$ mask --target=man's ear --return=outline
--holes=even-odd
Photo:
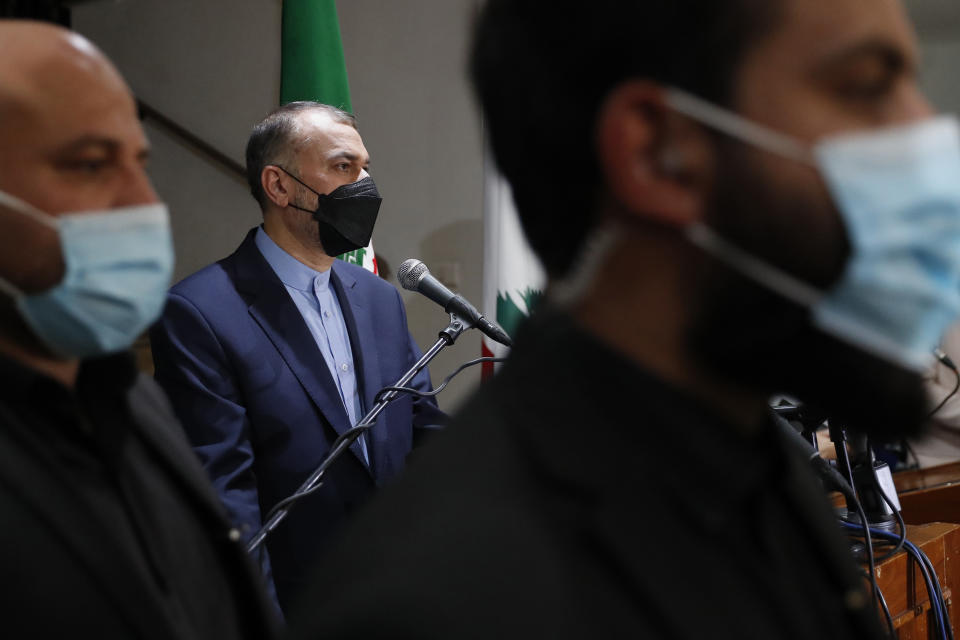
[[[281,179],[283,175],[282,171],[275,166],[271,165],[267,165],[262,169],[260,178],[262,188],[267,198],[280,208],[285,208],[289,205],[292,194],[286,187]]]
[[[706,136],[693,124],[670,110],[665,103],[664,89],[652,82],[637,80],[621,84],[609,95],[600,110],[597,132],[597,153],[605,185],[612,198],[627,212],[652,222],[674,226],[685,226],[701,219],[703,214],[710,154]]]

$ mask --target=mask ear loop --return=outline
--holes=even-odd
[[[697,122],[764,150],[807,166],[815,167],[811,152],[805,145],[793,138],[757,124],[681,90],[668,88],[666,92],[666,102],[669,107]],[[763,260],[751,255],[726,240],[705,224],[698,222],[686,227],[686,237],[696,246],[725,262],[740,273],[749,277],[761,285],[784,296],[809,309],[823,297],[823,292]]]
[[[4,191],[0,191],[0,206],[6,207],[29,217],[35,221],[48,227],[54,230],[59,230],[59,222],[57,218]],[[24,293],[18,288],[1,276],[0,277],[0,292],[5,293],[15,300],[24,297]]]
[[[823,292],[763,260],[755,257],[724,239],[703,223],[694,223],[686,228],[686,235],[690,242],[711,255],[720,259],[740,273],[749,277],[759,284],[786,297],[801,306],[811,309],[823,296]]]
[[[323,194],[321,194],[308,185],[295,175],[280,165],[272,165],[279,169],[318,197],[318,203]],[[307,213],[314,214],[316,210],[311,210],[289,202],[288,206]]]
[[[783,134],[758,124],[691,94],[675,88],[669,88],[665,90],[666,104],[674,110],[706,126],[780,156],[812,167],[816,166],[809,147],[791,136]]]
[[[284,168],[283,166],[277,165],[272,165],[278,168],[304,187],[319,197],[324,194],[321,194],[311,187],[298,177]]]
[[[0,293],[6,293],[12,300],[17,300],[23,297],[24,293],[6,280],[0,276]]]
[[[26,215],[34,220],[55,230],[59,229],[59,223],[56,217],[51,215],[8,193],[0,190],[0,205]]]

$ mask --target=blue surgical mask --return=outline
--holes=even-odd
[[[812,321],[821,330],[866,351],[920,372],[932,364],[932,353],[947,327],[960,316],[960,127],[955,117],[937,117],[909,125],[827,138],[810,147],[682,91],[670,90],[666,97],[671,108],[717,130],[755,146],[817,168],[843,217],[851,252],[839,281],[827,291],[821,291],[731,244],[701,222],[687,228],[691,241],[747,276],[811,310]]]
[[[26,294],[7,281],[0,279],[0,288],[13,297],[18,312],[35,335],[56,355],[67,358],[80,358],[101,355],[126,349],[159,315],[164,305],[173,267],[173,247],[167,207],[160,203],[52,216],[7,193],[0,192],[0,205],[28,216],[58,231],[65,268],[63,280],[51,289],[33,294]]]

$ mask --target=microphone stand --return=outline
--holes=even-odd
[[[399,392],[391,390],[379,395],[380,399],[355,426],[338,438],[334,447],[320,464],[291,496],[282,501],[287,504],[276,511],[251,539],[246,548],[248,553],[252,553],[277,527],[284,520],[299,498],[308,494],[319,487],[327,470],[362,434],[371,428],[390,402],[398,397]],[[464,331],[471,329],[474,325],[463,320],[454,313],[450,313],[450,322],[446,328],[439,332],[439,339],[392,387],[404,387],[445,348],[452,345]]]

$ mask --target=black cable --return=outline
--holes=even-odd
[[[906,529],[905,522],[900,511],[880,484],[876,469],[870,461],[867,461],[871,468],[870,478],[874,487],[888,506],[894,515],[899,528],[899,538],[893,549],[889,551],[877,560],[879,562],[889,559],[901,550],[906,540]],[[868,441],[868,448],[871,446]]]
[[[945,640],[953,640],[953,631],[949,619],[949,615],[936,572],[926,554],[913,544],[908,542],[904,547],[917,563],[925,582],[931,606],[934,612],[939,628],[941,637]]]
[[[865,552],[868,562],[868,577],[871,589],[871,595],[873,600],[879,600],[878,595],[880,591],[876,578],[876,567],[874,553],[872,543],[872,538],[868,520],[862,506],[858,500],[853,501],[862,524],[862,529],[865,547]]]
[[[905,539],[902,544],[906,550],[916,562],[926,585],[931,602],[931,608],[936,605],[937,609],[934,613],[938,620],[942,637],[948,640],[954,640],[954,635],[949,616],[949,612],[942,596],[942,587],[937,576],[936,571],[928,557],[917,547]],[[899,544],[901,536],[886,531],[870,529],[873,533],[891,544],[895,541]],[[848,522],[843,522],[845,527],[859,531],[860,527]]]
[[[936,358],[945,366],[950,369],[956,372],[958,369],[957,365],[953,362],[951,358],[940,348],[936,348],[933,353]]]
[[[870,480],[877,491],[893,513],[897,521],[899,532],[895,542],[892,537],[888,539],[881,538],[884,542],[894,544],[894,548],[875,560],[875,563],[881,562],[890,558],[900,551],[906,543],[906,526],[901,513],[881,485],[875,467],[868,462],[871,466]],[[883,610],[893,637],[897,637],[893,628],[893,622],[879,586],[875,586],[877,596]],[[857,501],[858,513],[862,512],[862,507]],[[871,585],[875,585],[875,575]],[[949,628],[949,622],[945,625]]]
[[[379,402],[382,396],[389,392],[405,393],[419,397],[434,397],[444,390],[454,377],[467,368],[478,364],[489,363],[501,363],[506,361],[506,358],[486,357],[482,357],[467,362],[462,365],[444,379],[435,389],[425,392],[408,387],[398,387],[390,386],[382,388],[375,397],[374,401]]]
[[[943,351],[939,349],[934,350],[934,354],[938,361],[952,372],[955,377],[955,383],[953,388],[941,401],[936,407],[927,414],[927,419],[932,418],[960,389],[960,369]],[[905,461],[905,469],[920,468],[920,460],[910,443],[906,438],[901,441],[906,452]],[[908,464],[911,455],[914,461],[913,465]]]
[[[882,592],[878,588],[877,594],[880,605],[887,623],[889,634],[892,640],[896,640],[897,635],[893,620],[887,604]]]
[[[905,543],[904,547],[908,554],[916,561],[925,585],[930,603],[932,609],[936,608],[934,611],[934,616],[940,631],[940,635],[946,640],[947,637],[945,628],[950,625],[943,619],[943,609],[940,605],[942,601],[942,594],[932,580],[927,557],[916,546],[911,543]],[[941,597],[937,597],[939,593]]]
[[[925,553],[908,540],[904,545],[904,549],[917,563],[920,573],[924,580],[931,606],[939,628],[940,636],[946,640],[953,640],[954,637],[952,627],[949,620],[949,613],[943,598],[942,587],[931,562]],[[882,530],[871,529],[872,533],[881,538],[886,538],[891,541],[896,540],[896,535]],[[860,527],[852,523],[840,521],[843,526],[852,531],[859,531]]]
[[[893,549],[887,552],[876,561],[882,562],[892,557],[901,550],[906,541],[906,532],[905,523],[901,513],[896,508],[891,499],[888,498],[882,490],[880,492],[887,503],[891,508],[896,518],[899,530],[898,539],[894,545]]]
[[[960,371],[955,367],[951,369],[955,376],[955,385],[949,394],[943,398],[943,399],[933,410],[928,413],[927,418],[930,418],[936,414],[946,403],[952,397],[960,390]]]
[[[898,466],[896,471],[918,469],[920,466],[919,459],[908,439],[905,438],[901,440],[901,444],[905,451],[903,470]],[[910,464],[910,457],[912,456],[914,463]]]
[[[931,579],[932,584],[938,597],[936,599],[940,606],[941,613],[940,614],[947,640],[954,640],[954,635],[952,626],[950,622],[949,613],[946,603],[943,598],[943,590],[936,572],[936,570],[929,558],[918,546],[910,544],[915,550],[914,556],[917,560],[925,565]],[[933,602],[931,598],[931,607]]]
[[[851,522],[841,521],[845,526],[854,528],[861,533],[864,540],[865,552],[868,564],[867,578],[870,584],[872,598],[879,603],[885,614],[891,633],[891,638],[895,640],[896,636],[892,619],[883,596],[876,579],[876,561],[873,549],[873,540],[870,527],[864,510],[853,488],[841,474],[815,452],[810,456],[810,461],[815,471],[827,482],[841,492],[847,500],[848,504],[854,507],[860,520],[860,526],[856,525]]]
[[[864,539],[865,553],[868,564],[868,580],[870,584],[872,600],[882,602],[886,606],[876,580],[876,567],[871,530],[864,510],[854,490],[844,477],[818,455],[814,453],[810,460],[815,470],[819,472],[823,478],[829,482],[844,495],[849,505],[854,507],[861,523],[859,527],[850,522],[846,524],[856,527]]]
[[[841,520],[841,525],[851,531],[861,532],[865,544],[869,570],[868,576],[873,594],[883,610],[890,630],[894,625],[885,600],[877,584],[871,534],[877,535],[880,539],[905,549],[916,562],[927,589],[928,595],[940,635],[945,640],[954,640],[954,635],[947,607],[936,571],[929,559],[920,549],[906,539],[906,530],[902,515],[879,485],[875,469],[872,469],[872,479],[882,496],[896,516],[900,530],[899,534],[870,528],[864,511],[852,487],[840,473],[813,451],[809,460],[814,468],[825,481],[837,488],[856,509],[861,525]],[[957,374],[958,380],[957,385],[951,395],[960,387],[960,374],[955,366],[950,368]],[[893,553],[882,556],[885,560]]]
[[[924,553],[923,557],[928,564],[936,591],[938,595],[938,600],[941,606],[941,615],[946,633],[947,640],[955,640],[954,632],[950,618],[949,609],[946,602],[943,597],[943,590],[934,567],[928,557]]]
[[[931,608],[935,606],[934,588],[926,566],[919,557],[912,550],[916,548],[911,544],[908,543],[904,545],[907,552],[917,563],[927,589],[931,604]],[[852,533],[860,534],[863,530],[860,526],[847,522],[840,522]],[[869,530],[879,537],[888,537],[893,538],[894,534],[889,533],[881,530]],[[940,617],[941,613],[939,607],[934,613],[939,626]],[[941,626],[941,636],[945,638],[944,632]]]

